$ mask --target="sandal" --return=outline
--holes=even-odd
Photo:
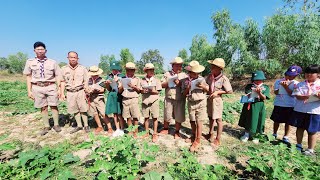
[[[155,142],[153,143],[157,142],[158,138],[158,135],[157,134],[153,134],[152,137],[152,142]]]

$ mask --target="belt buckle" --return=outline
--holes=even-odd
[[[40,82],[39,81],[38,86],[43,87],[45,86],[45,83],[44,82]]]

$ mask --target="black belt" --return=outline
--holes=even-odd
[[[82,88],[74,89],[67,89],[67,92],[77,92],[84,89],[83,86]]]
[[[30,83],[33,85],[40,86],[41,87],[45,87],[56,83],[54,82],[36,82],[34,83]]]

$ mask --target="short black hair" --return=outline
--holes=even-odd
[[[38,41],[34,43],[34,49],[36,49],[38,47],[44,47],[42,48],[46,49],[46,47],[44,43],[39,41]]]
[[[305,73],[320,73],[320,66],[315,64],[313,65],[311,65],[305,68]]]
[[[70,53],[75,53],[78,57],[78,53],[74,51],[69,51],[68,53],[68,57]]]

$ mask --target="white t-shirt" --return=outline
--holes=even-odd
[[[274,100],[274,104],[275,106],[286,107],[294,107],[295,103],[295,97],[290,95],[291,94],[285,93],[287,94],[280,94],[276,95],[276,96]],[[278,90],[284,87],[280,87],[283,86],[279,83],[282,81],[284,81],[284,79],[277,79],[274,84],[274,90]],[[299,82],[295,80],[292,80],[289,85],[289,89],[292,90],[296,87]]]
[[[294,107],[294,111],[311,114],[320,114],[320,99],[317,101],[311,102],[300,100],[297,99]],[[305,81],[298,83],[297,87],[294,90],[292,94],[293,95],[308,95],[309,89],[308,85],[306,81]],[[320,79],[317,79],[312,86],[311,84],[310,87],[310,93],[313,94],[320,91]]]

